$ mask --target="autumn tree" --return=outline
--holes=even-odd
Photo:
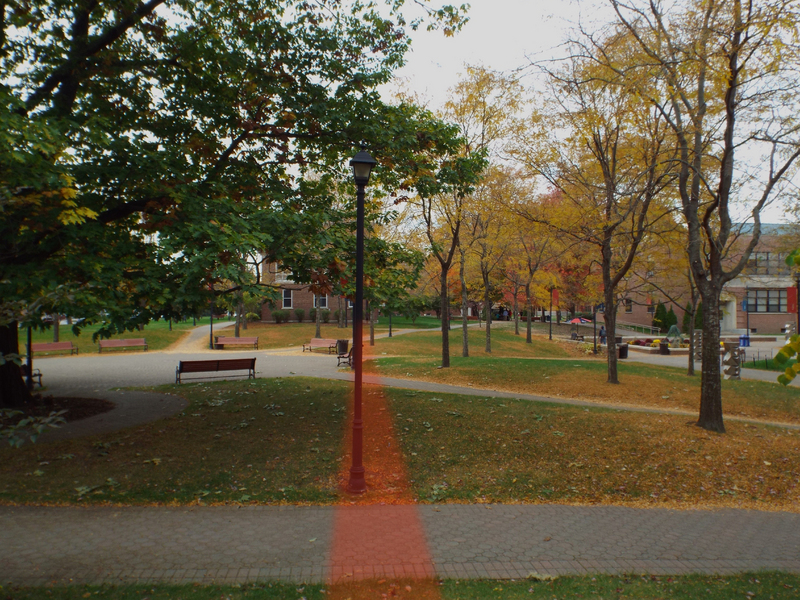
[[[234,293],[256,281],[242,268],[241,257],[261,251],[288,265],[296,248],[313,244],[314,222],[340,220],[326,194],[306,194],[296,177],[312,165],[318,171],[341,170],[355,143],[366,138],[375,143],[386,177],[422,147],[430,154],[439,128],[406,106],[386,107],[374,92],[402,62],[409,43],[400,2],[391,2],[383,17],[373,5],[291,0],[113,0],[35,0],[0,4],[0,125],[5,133],[0,143],[3,219],[0,223],[0,406],[15,406],[29,399],[18,369],[17,323],[40,325],[45,312],[66,312],[102,322],[101,336],[141,326],[151,320],[198,312],[212,293]],[[459,9],[431,9],[429,22],[451,31],[462,23]],[[292,265],[294,273],[309,273],[309,263]],[[213,284],[230,281],[227,290]]]
[[[800,130],[798,126],[800,87],[795,67],[800,61],[798,4],[792,0],[743,1],[701,0],[667,4],[654,0],[609,0],[618,21],[613,25],[634,39],[639,49],[635,61],[618,62],[595,52],[597,60],[617,73],[622,86],[632,85],[662,116],[675,137],[678,177],[677,191],[688,234],[689,262],[703,305],[702,381],[698,426],[724,433],[719,355],[719,306],[722,287],[742,271],[761,236],[761,210],[790,183],[800,151]],[[736,236],[733,212],[735,205],[745,206],[752,221],[752,237],[744,250],[734,258],[729,254]],[[659,84],[641,86],[644,77]]]
[[[659,194],[672,182],[672,163],[665,116],[645,103],[634,91],[607,82],[614,73],[586,58],[584,46],[573,44],[573,57],[559,70],[544,70],[549,82],[548,97],[540,110],[534,112],[515,144],[512,152],[532,177],[541,177],[558,192],[561,200],[556,210],[544,214],[523,209],[517,211],[521,217],[545,224],[574,243],[595,248],[594,258],[600,266],[605,308],[603,315],[608,336],[608,383],[619,383],[615,337],[618,287],[628,274],[643,237],[667,211],[666,202],[658,203]],[[621,58],[627,56],[631,43],[623,38],[610,37],[600,42],[603,53]]]
[[[522,86],[513,77],[479,66],[468,66],[462,80],[449,91],[449,98],[444,107],[443,118],[457,125],[464,140],[466,152],[484,152],[490,160],[498,153],[500,142],[508,136],[513,125],[512,116],[521,104]],[[466,198],[466,209],[461,212],[464,220],[457,248],[459,252],[459,276],[461,287],[462,336],[462,356],[467,357],[469,353],[468,330],[468,287],[466,279],[466,267],[467,257],[476,239],[486,239],[480,232],[483,221],[480,216],[483,211],[472,207],[471,198]]]

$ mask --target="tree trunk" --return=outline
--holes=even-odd
[[[443,264],[440,276],[440,282],[441,286],[440,295],[441,320],[442,342],[442,367],[447,369],[450,365],[449,344],[449,310],[448,287],[447,283],[448,279],[448,270]]]
[[[526,294],[527,316],[527,322],[526,343],[532,343],[532,323],[533,317],[532,310],[533,312],[532,300],[530,292],[530,285],[525,285]]]
[[[235,331],[234,335],[235,339],[240,337],[240,333],[242,317],[242,304],[240,301],[237,305],[237,311],[234,331]]]
[[[19,408],[31,400],[31,396],[23,378],[20,367],[8,358],[5,363],[0,366],[0,409]],[[0,352],[3,356],[12,355],[19,355],[19,344],[17,323],[13,322],[6,326],[0,326]]]
[[[319,297],[315,295],[314,297],[316,306],[315,315],[315,338],[321,338],[321,308],[319,300]],[[353,343],[356,343],[355,339]]]
[[[377,314],[377,309],[373,309],[369,311],[369,317],[370,339],[370,346],[374,346],[375,344],[374,330],[374,326]]]
[[[710,290],[705,293],[701,292],[703,307],[702,371],[701,376],[701,398],[699,418],[697,425],[705,429],[721,433],[725,432],[723,417],[721,396],[720,363],[719,351],[720,346],[719,301],[720,291],[713,283],[708,286]]]
[[[490,297],[491,285],[488,277],[488,273],[485,273],[483,277],[484,281],[485,299],[484,301],[487,308],[486,323],[486,335],[485,352],[491,353],[491,332],[492,314]]]
[[[338,319],[338,328],[345,328],[345,316],[344,312],[346,308],[343,310],[343,304],[346,306],[343,302],[341,296],[337,296],[337,301],[338,313],[337,311]]]
[[[460,253],[460,274],[459,272],[462,294],[462,300],[461,304],[462,316],[462,357],[469,357],[468,326],[468,322],[467,317],[469,309],[468,302],[468,294],[465,277],[465,253],[462,249]]]
[[[692,294],[691,299],[691,320],[688,334],[689,336],[689,354],[687,368],[687,376],[695,376],[695,367],[694,363],[695,359],[695,351],[694,330],[696,319],[698,297],[696,289],[692,286],[691,290]]]
[[[515,335],[520,336],[519,325],[519,319],[518,300],[517,296],[519,291],[519,286],[515,286],[514,292],[513,309],[515,325]]]
[[[619,384],[618,373],[618,363],[616,341],[616,313],[617,307],[614,296],[613,290],[604,294],[605,309],[604,314],[604,319],[607,335],[607,363],[608,367],[607,382],[614,384]]]

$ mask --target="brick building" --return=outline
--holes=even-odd
[[[782,333],[788,324],[798,325],[798,272],[784,263],[789,251],[800,244],[800,226],[785,224],[762,224],[761,237],[741,275],[729,282],[722,291],[720,304],[722,332],[743,334],[749,329],[751,333]],[[617,320],[619,324],[651,325],[658,302],[663,302],[668,311],[671,306],[678,318],[678,326],[682,326],[684,310],[690,298],[686,283],[676,282],[669,291],[669,296],[680,300],[674,302],[656,291],[633,291],[623,297],[618,308]],[[731,264],[741,256],[736,250],[745,248],[752,238],[752,225],[744,224],[735,227],[741,227],[740,234],[728,259]]]
[[[798,314],[798,272],[785,264],[785,258],[796,242],[798,233],[798,225],[772,224],[762,224],[761,237],[745,268],[740,275],[725,286],[726,298],[723,307],[723,330],[745,332],[748,328],[753,333],[779,333],[785,331],[787,324],[797,326]],[[738,244],[743,246],[750,242],[752,227],[745,226]]]
[[[300,309],[304,311],[303,320],[307,322],[311,320],[311,309],[318,308],[330,310],[330,322],[335,322],[339,310],[346,310],[347,322],[351,322],[353,302],[343,297],[331,295],[315,295],[309,288],[309,284],[298,284],[293,282],[290,272],[278,270],[274,264],[264,265],[264,281],[280,286],[281,296],[278,302],[274,304],[268,303],[263,304],[261,310],[261,320],[267,322],[275,322],[273,314],[274,310],[282,309],[288,311],[289,322],[297,322],[298,318],[295,310]]]

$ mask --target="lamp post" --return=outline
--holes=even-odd
[[[213,284],[210,284],[210,290],[212,294],[210,302],[210,326],[209,345],[209,349],[214,350],[213,324],[213,313],[214,307],[213,288]]]
[[[362,330],[363,322],[363,277],[364,227],[364,204],[365,188],[369,181],[371,171],[377,161],[362,148],[350,162],[353,172],[354,181],[357,187],[357,220],[356,243],[356,286],[355,303],[353,309],[353,336],[354,402],[353,440],[352,463],[347,491],[351,493],[362,493],[366,491],[365,470],[362,463],[363,447],[362,394],[363,368],[362,362],[363,338]]]
[[[746,323],[746,334],[748,338],[750,334],[749,321],[750,308],[749,297],[749,287],[746,287],[745,301]]]
[[[32,392],[34,388],[33,373],[33,363],[32,340],[32,327],[30,324],[27,329],[27,364],[26,385],[28,390]]]
[[[795,333],[800,334],[800,273],[796,273],[796,293],[797,315],[797,320]]]
[[[555,289],[551,287],[550,290],[550,296],[549,321],[549,340],[552,340],[552,315],[553,293],[553,289]]]

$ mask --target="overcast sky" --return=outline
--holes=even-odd
[[[403,84],[429,102],[430,109],[440,107],[446,98],[448,89],[456,83],[466,64],[481,65],[498,70],[507,71],[521,67],[529,63],[528,57],[539,59],[552,57],[565,38],[569,29],[580,18],[586,19],[586,10],[595,15],[598,2],[593,0],[471,0],[470,20],[459,33],[449,39],[440,32],[419,31],[412,34],[413,43],[407,66],[396,73]]]
[[[415,93],[421,102],[433,110],[441,108],[447,98],[447,91],[458,82],[466,64],[483,66],[500,71],[509,71],[529,65],[531,60],[544,60],[562,55],[559,47],[580,22],[587,30],[595,30],[603,21],[611,18],[607,0],[471,0],[470,19],[461,32],[449,38],[438,32],[417,31],[412,34],[412,49],[408,57],[408,65],[396,72],[398,83],[385,89],[387,95],[399,85]],[[785,221],[783,207],[776,203],[762,212],[762,221],[775,223]],[[748,213],[744,210],[733,218],[750,221]],[[522,79],[526,87],[533,86],[533,79]],[[459,0],[442,0],[458,5]]]

